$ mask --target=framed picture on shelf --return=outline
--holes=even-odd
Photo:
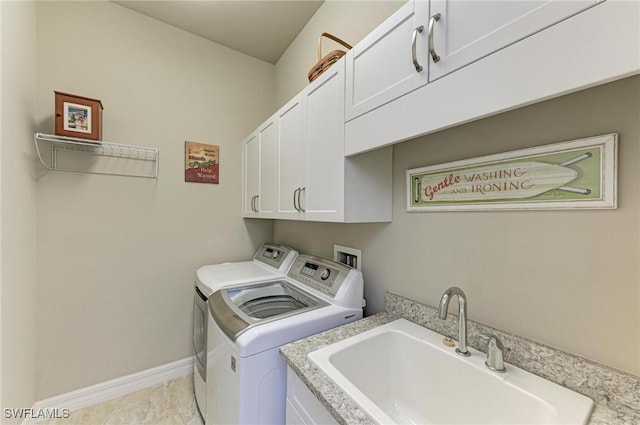
[[[55,95],[55,135],[98,141],[102,140],[102,113],[103,107],[100,100],[54,91]]]

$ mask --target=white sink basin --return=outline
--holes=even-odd
[[[507,364],[507,373],[495,373],[485,367],[486,354],[470,348],[471,357],[463,357],[454,353],[454,349],[442,345],[443,336],[406,320],[400,319],[312,352],[308,355],[332,380],[376,421],[381,424],[587,424],[593,405],[591,399],[511,365]]]

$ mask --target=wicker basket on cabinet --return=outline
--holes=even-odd
[[[352,47],[348,43],[329,33],[322,33],[318,39],[317,48],[317,52],[318,62],[309,70],[308,75],[309,83],[316,79],[336,62],[346,54],[346,51],[338,49],[333,50],[326,55],[322,57],[322,39],[325,37],[335,41],[343,46],[349,51]]]

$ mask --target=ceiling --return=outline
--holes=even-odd
[[[275,63],[325,0],[257,0],[211,0],[207,1],[177,0],[170,1],[124,0],[114,1],[115,3],[202,37],[232,49],[273,64]]]

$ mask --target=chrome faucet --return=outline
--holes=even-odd
[[[498,337],[493,334],[484,333],[480,335],[481,337],[489,340],[487,351],[487,359],[485,362],[486,367],[493,371],[498,372],[505,372],[506,368],[504,364],[503,355],[505,349],[502,343]]]
[[[457,354],[464,356],[470,356],[471,354],[467,348],[467,303],[466,296],[460,288],[456,287],[451,287],[445,291],[440,301],[438,315],[440,320],[446,320],[447,316],[449,303],[452,296],[457,296],[459,308],[458,322],[459,328],[458,348],[455,350]]]

